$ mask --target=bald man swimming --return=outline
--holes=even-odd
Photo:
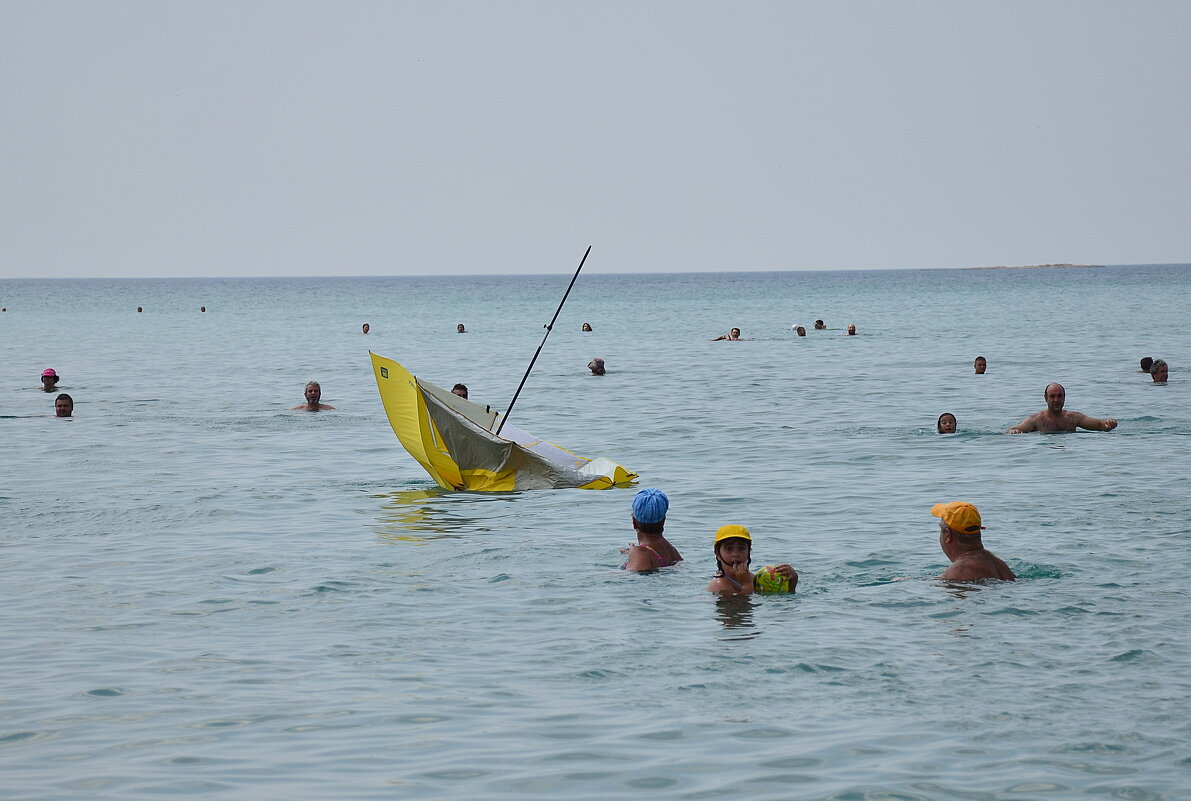
[[[1063,410],[1065,399],[1065,389],[1061,384],[1051,383],[1043,391],[1048,408],[1028,417],[1016,426],[1007,430],[1005,433],[1012,434],[1032,432],[1052,433],[1057,432],[1073,432],[1078,428],[1100,431],[1110,431],[1116,428],[1118,420],[1111,418],[1101,419],[1092,417],[1081,412]]]

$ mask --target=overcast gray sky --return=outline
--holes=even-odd
[[[1187,235],[1191,212],[1191,2],[493,2],[0,2],[0,277],[318,275],[570,272],[589,243],[592,272],[949,267],[1067,262],[1111,264],[1191,261]]]

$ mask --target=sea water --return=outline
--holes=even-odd
[[[570,277],[0,281],[0,593],[0,796],[9,799],[225,798],[230,799],[1188,799],[1191,765],[1189,604],[1191,271],[1186,265],[1056,269],[580,276],[509,419],[579,454],[613,458],[671,496],[666,533],[687,561],[650,575],[625,574],[620,549],[631,543],[631,488],[474,494],[440,490],[395,440],[379,400],[367,351],[394,359],[436,385],[468,384],[472,399],[505,410]],[[935,579],[945,566],[931,504],[967,499],[983,512],[986,544],[1018,573],[1018,582],[959,587]],[[797,595],[718,599],[708,594],[714,529],[733,522],[752,530],[755,565],[788,561],[802,574]],[[1114,432],[1008,436],[1000,432],[1041,408],[1049,381],[1065,384],[1068,408],[1120,421]],[[76,402],[74,418],[56,419],[38,377],[51,366]],[[292,412],[308,379],[319,380],[332,412]],[[1173,365],[1169,384],[1154,384],[1137,366],[1147,354]],[[942,411],[958,416],[958,435],[934,433]],[[747,342],[708,342],[736,325]],[[608,375],[593,377],[584,365],[604,357]],[[987,356],[988,374],[973,375],[974,356]]]

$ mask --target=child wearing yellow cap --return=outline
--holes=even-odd
[[[707,588],[709,592],[731,595],[748,595],[757,592],[794,592],[799,576],[789,564],[768,565],[758,570],[756,574],[750,571],[752,538],[748,530],[741,525],[726,525],[716,531],[713,547],[717,563],[717,571]]]

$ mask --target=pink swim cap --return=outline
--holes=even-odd
[[[54,369],[50,368],[46,368],[41,374],[43,377],[48,376],[55,376],[57,375]]]

